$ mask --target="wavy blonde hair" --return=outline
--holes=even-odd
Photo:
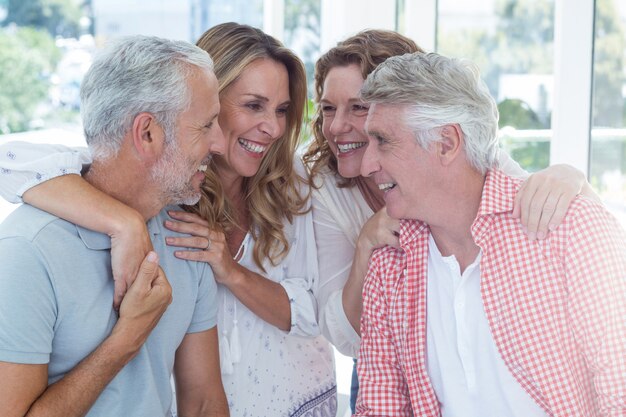
[[[351,187],[356,185],[357,178],[342,178],[338,172],[337,160],[322,132],[323,116],[319,103],[322,97],[325,78],[332,68],[357,64],[360,68],[364,80],[380,64],[390,57],[407,53],[424,52],[414,41],[396,32],[388,30],[369,29],[360,32],[339,43],[320,57],[315,66],[315,99],[317,104],[316,113],[312,123],[313,138],[303,158],[310,170],[311,179],[327,166],[335,174],[338,187]]]
[[[289,75],[289,91],[291,103],[287,111],[287,122],[285,132],[270,149],[263,159],[257,173],[243,182],[244,197],[251,220],[250,231],[255,242],[253,254],[255,263],[263,270],[262,259],[269,259],[274,266],[288,253],[289,243],[283,231],[284,218],[291,223],[294,216],[308,211],[307,204],[310,192],[303,196],[299,188],[305,181],[295,171],[293,161],[303,121],[307,88],[305,67],[298,57],[275,38],[256,28],[231,22],[218,25],[205,32],[197,42],[198,46],[210,54],[214,62],[214,71],[219,83],[219,97],[237,80],[248,65],[258,59],[268,58],[285,65]],[[208,221],[211,228],[218,228],[228,232],[237,226],[235,208],[225,195],[214,164],[207,171],[201,199],[195,206],[188,208]]]

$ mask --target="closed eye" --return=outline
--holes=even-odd
[[[257,103],[247,103],[246,106],[247,107],[252,110],[255,111],[260,111],[264,108],[263,107],[261,104]]]

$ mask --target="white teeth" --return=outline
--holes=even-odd
[[[387,191],[395,187],[395,184],[393,183],[380,183],[382,184],[378,184],[378,188],[383,191]]]
[[[267,147],[268,146],[259,145],[240,138],[241,139],[238,139],[239,144],[247,150],[254,153],[263,153]]]
[[[351,143],[345,143],[337,144],[339,152],[343,153],[355,149],[360,148],[366,145],[366,142],[353,142]]]
[[[206,172],[206,171],[208,167],[208,165],[204,164],[202,165],[200,165],[199,169],[198,167],[198,171],[205,172]]]

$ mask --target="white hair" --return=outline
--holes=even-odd
[[[209,72],[213,72],[213,63],[207,52],[187,42],[170,40],[149,36],[128,36],[119,39],[109,45],[99,53],[85,76],[81,86],[81,111],[85,136],[94,160],[111,158],[117,155],[124,136],[130,129],[135,118],[139,113],[146,112],[152,114],[163,128],[167,138],[175,138],[176,121],[180,113],[188,109],[190,102],[190,93],[187,83],[187,76],[196,68]]]
[[[373,104],[405,105],[405,116],[408,127],[413,130],[420,146],[426,149],[434,142],[439,140],[441,128],[451,124],[458,124],[464,135],[465,149],[468,161],[479,172],[484,173],[489,169],[497,166],[498,154],[497,128],[498,124],[498,110],[495,102],[481,78],[477,66],[469,61],[449,58],[433,53],[414,53],[389,58],[375,69],[368,77],[361,91],[361,95],[364,100]]]

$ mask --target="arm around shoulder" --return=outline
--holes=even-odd
[[[86,148],[71,148],[61,145],[36,144],[15,141],[5,143],[0,145],[0,175],[2,179],[0,183],[0,196],[10,202],[17,203],[22,202],[22,195],[28,190],[48,180],[68,174],[80,174],[83,165],[91,162],[90,154]]]

